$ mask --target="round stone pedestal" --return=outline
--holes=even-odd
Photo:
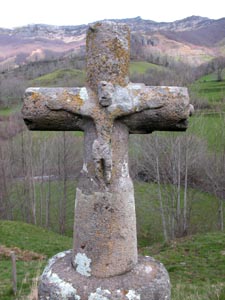
[[[98,278],[90,275],[86,276],[82,275],[75,271],[75,270],[71,263],[72,255],[72,250],[57,254],[51,259],[49,261],[40,279],[38,293],[39,300],[170,300],[170,283],[168,274],[165,268],[162,264],[150,257],[139,257],[138,263],[133,270],[122,275],[106,278]]]

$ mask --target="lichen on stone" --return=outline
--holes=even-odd
[[[57,274],[53,273],[51,273],[50,278],[50,282],[56,285],[57,287],[57,291],[55,292],[59,297],[59,299],[64,300],[64,299],[66,300],[72,298],[76,300],[80,300],[81,299],[79,295],[77,295],[77,291],[71,284],[60,279]]]
[[[153,268],[149,266],[145,266],[145,271],[147,274],[151,273],[153,269],[151,269]]]
[[[80,274],[87,277],[91,276],[91,269],[90,267],[91,263],[91,259],[87,257],[88,256],[84,253],[77,253],[74,260],[74,264],[76,267],[76,271]]]
[[[141,298],[140,299],[140,294],[138,294],[133,290],[129,290],[127,294],[126,293],[126,297],[130,300],[140,300]]]
[[[88,98],[88,93],[86,88],[84,87],[83,86],[80,90],[80,93],[79,94],[81,98],[85,101],[87,101],[89,97]]]
[[[108,290],[103,290],[100,288],[102,287],[98,288],[97,287],[96,292],[92,293],[89,295],[88,300],[109,300],[108,296],[112,295],[110,294],[112,293]]]
[[[51,269],[55,262],[59,259],[65,257],[65,255],[69,254],[70,252],[71,254],[71,250],[66,250],[68,251],[64,251],[59,253],[55,255],[50,259],[49,259],[48,263],[43,272],[42,276],[46,276],[50,271],[51,273]]]
[[[121,173],[122,177],[127,178],[125,177],[129,177],[129,172],[128,163],[127,162],[123,162],[122,167]]]

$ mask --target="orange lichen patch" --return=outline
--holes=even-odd
[[[35,102],[39,100],[40,98],[40,94],[36,92],[34,92],[31,94],[31,98],[33,102]]]
[[[118,63],[117,70],[117,72],[113,71],[114,75],[116,75],[115,78],[112,78],[112,83],[121,85],[122,86],[126,86],[127,84],[127,77],[129,73],[129,62],[130,58],[129,53],[129,49],[126,49],[122,44],[118,38],[114,38],[116,39],[110,40],[107,42],[106,46],[114,57],[115,62]]]
[[[111,53],[113,53],[115,58],[116,58],[120,61],[122,60],[128,63],[129,63],[129,49],[124,48],[124,47],[118,38],[113,38],[115,39],[111,40],[108,41],[106,46],[110,49]],[[127,67],[129,67],[128,65]],[[129,37],[128,38],[129,40]]]
[[[116,118],[121,116],[124,115],[124,111],[120,108],[119,107],[115,108],[111,114],[111,119],[116,119]]]
[[[141,91],[141,89],[135,89],[137,90],[132,90],[132,97],[137,97],[138,96],[139,98]]]
[[[21,250],[20,248],[16,247],[10,247],[10,248],[3,245],[0,245],[0,257],[10,258],[11,254],[11,252],[14,252],[17,260],[27,261],[38,260],[42,260],[46,259],[46,256],[32,251],[26,250]]]
[[[129,292],[129,290],[121,290],[121,292],[125,297]]]
[[[64,102],[65,103],[70,103],[74,106],[79,109],[79,107],[80,109],[82,105],[83,107],[84,101],[80,96],[79,94],[72,94],[65,90],[60,98],[60,100]]]

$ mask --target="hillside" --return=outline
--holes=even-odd
[[[173,40],[185,43],[186,42],[195,45],[200,46],[213,47],[223,40],[225,36],[225,18],[217,20],[216,20],[212,22],[208,21],[207,21],[203,23],[205,25],[194,27],[195,28],[188,27],[187,26],[185,30],[175,30],[177,31],[170,30],[172,31],[165,30],[165,36]]]
[[[154,244],[146,248],[140,249],[142,254],[146,255],[150,255],[163,262],[169,272],[172,284],[172,300],[182,300],[210,300],[214,299],[223,300],[225,295],[224,275],[225,263],[225,237],[223,233],[214,232],[203,235],[198,235],[187,238],[178,239],[167,245],[159,244]],[[0,299],[5,300],[10,300],[15,299],[12,292],[11,283],[11,272],[10,251],[13,250],[17,255],[18,292],[17,299],[27,299],[24,296],[30,293],[30,289],[36,285],[32,280],[41,273],[46,263],[46,259],[61,251],[71,248],[72,239],[58,235],[49,231],[31,225],[18,222],[4,221],[0,221],[0,256],[2,268],[0,274]]]
[[[126,23],[130,27],[132,36],[131,48],[131,55],[142,58],[150,53],[156,55],[166,55],[175,59],[181,59],[195,65],[200,64],[211,59],[220,53],[224,54],[225,24],[225,18],[218,20],[213,20],[206,18],[194,16],[173,22],[156,22],[149,20],[144,20],[139,17],[130,19],[113,20],[113,21]],[[85,49],[85,40],[87,25],[71,26],[56,26],[40,24],[37,24],[11,29],[0,28],[0,71],[7,70],[29,62],[66,57],[69,55],[84,55]]]
[[[0,277],[0,300],[11,300],[15,299],[12,289],[11,280],[11,269],[10,252],[14,251],[17,257],[17,285],[18,293],[16,299],[25,299],[23,295],[27,295],[34,284],[34,280],[40,273],[46,263],[47,259],[57,253],[72,247],[72,239],[43,229],[35,226],[19,222],[0,221],[0,264],[1,268]]]

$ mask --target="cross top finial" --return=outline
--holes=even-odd
[[[93,90],[97,91],[98,85],[101,81],[111,82],[112,84],[116,84],[122,86],[126,86],[129,81],[129,72],[130,50],[130,31],[128,27],[124,24],[119,24],[114,22],[106,21],[101,23],[96,23],[90,26],[87,32],[86,48],[87,58],[87,80],[88,84]]]

